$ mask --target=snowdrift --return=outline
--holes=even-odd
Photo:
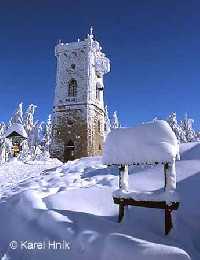
[[[62,165],[54,161],[50,163],[38,164],[29,162],[28,164],[13,161],[0,166],[0,259],[19,260],[23,259],[28,260],[63,260],[67,259],[76,260],[101,260],[114,259],[160,260],[191,259],[200,260],[199,232],[200,228],[199,220],[200,214],[198,206],[200,202],[199,190],[200,176],[200,154],[197,159],[197,152],[195,159],[177,161],[176,165],[177,175],[177,190],[180,195],[181,206],[176,215],[175,228],[168,238],[163,235],[163,213],[159,210],[140,208],[129,208],[123,223],[117,224],[118,207],[112,202],[112,193],[118,186],[118,170],[116,166],[108,167],[102,163],[101,157],[82,158]],[[162,165],[148,166],[129,166],[129,185],[132,190],[144,192],[149,190],[153,192],[160,191],[163,186],[163,178]],[[55,240],[66,240],[70,242],[71,249],[67,251],[38,250],[32,251],[10,250],[9,243],[14,240],[19,241],[28,240],[32,241]],[[184,148],[184,154],[191,149],[191,144]]]
[[[146,241],[142,239],[137,239],[132,236],[121,233],[118,224],[94,215],[69,211],[61,211],[51,210],[46,207],[45,202],[41,200],[36,192],[31,191],[26,191],[11,198],[6,205],[0,204],[1,219],[0,226],[1,231],[0,244],[0,249],[3,254],[4,259],[17,260],[25,259],[30,260],[41,260],[45,259],[52,260],[63,260],[70,259],[75,260],[79,259],[84,260],[105,260],[114,258],[118,260],[124,259],[129,260],[135,259],[140,260],[160,260],[161,258],[165,260],[190,260],[189,256],[184,250],[174,247]],[[14,240],[19,246],[22,241],[54,241],[67,241],[69,244],[69,249],[65,250],[53,250],[49,249],[39,250],[28,250],[19,248],[15,250],[9,249],[7,243]]]

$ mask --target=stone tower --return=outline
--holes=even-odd
[[[95,39],[91,28],[90,33],[85,40],[65,44],[61,42],[55,47],[55,55],[57,59],[57,66],[56,85],[53,112],[53,123],[52,136],[51,155],[58,158],[63,161],[67,161],[86,156],[98,155],[102,153],[105,127],[104,120],[105,113],[104,111],[103,90],[104,92],[103,75],[110,71],[110,61],[101,50],[99,43]]]

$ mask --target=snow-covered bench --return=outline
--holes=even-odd
[[[133,128],[118,128],[111,131],[107,136],[104,148],[103,162],[108,165],[119,165],[119,190],[115,191],[113,194],[114,203],[119,204],[119,222],[121,221],[124,215],[124,207],[127,205],[140,206],[144,207],[165,209],[165,234],[168,234],[173,226],[172,223],[171,211],[178,209],[179,203],[176,192],[176,175],[175,162],[178,157],[179,160],[179,145],[176,136],[167,122],[162,120],[155,120],[155,121],[143,124]],[[164,188],[164,192],[151,192],[141,193],[128,190],[128,165],[151,164],[155,164],[162,163],[164,166],[164,177],[165,183]]]

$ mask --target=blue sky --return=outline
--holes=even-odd
[[[169,0],[165,1],[155,0],[94,1],[42,0],[18,0],[14,0],[1,1],[0,14],[0,32],[1,36],[0,45],[0,120],[7,121],[19,102],[23,101],[25,106],[30,103],[38,105],[37,115],[41,119],[46,119],[51,110],[55,85],[56,61],[54,55],[54,47],[59,38],[65,42],[76,41],[78,37],[83,40],[93,24],[95,37],[101,44],[104,51],[111,60],[111,72],[105,76],[105,100],[111,111],[118,110],[122,124],[128,126],[157,117],[164,118],[172,111],[176,111],[179,119],[187,112],[196,120],[196,127],[200,127],[200,34],[200,2],[191,0]]]

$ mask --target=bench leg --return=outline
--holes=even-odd
[[[120,223],[122,220],[124,216],[124,205],[125,204],[121,203],[119,205],[119,215],[118,222]]]
[[[173,226],[172,221],[171,210],[166,204],[165,211],[165,235],[168,235]]]

